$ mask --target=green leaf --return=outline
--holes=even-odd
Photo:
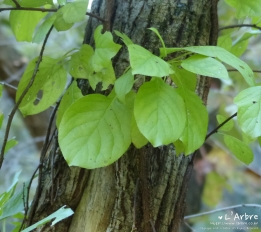
[[[67,90],[63,96],[59,106],[57,114],[56,123],[57,128],[59,128],[60,123],[62,119],[64,113],[68,108],[71,105],[77,100],[84,96],[83,95],[77,85],[77,83],[78,82],[74,81],[73,82]]]
[[[68,0],[57,0],[58,4],[61,5],[66,5],[67,1]]]
[[[224,141],[227,147],[231,150],[235,157],[241,161],[242,162],[248,165],[253,161],[254,157],[254,156],[251,149],[244,143],[241,141],[233,137],[228,135],[224,135]]]
[[[18,144],[18,141],[15,140],[15,138],[10,139],[9,141],[7,141],[4,153],[6,153],[7,152],[17,144]]]
[[[0,129],[1,129],[4,118],[4,114],[2,113],[0,113]]]
[[[115,92],[120,101],[123,101],[121,102],[125,103],[125,98],[126,94],[130,92],[133,86],[134,82],[134,77],[131,72],[133,70],[129,69],[126,73],[124,73],[121,77],[116,80],[114,88],[115,88]]]
[[[139,149],[140,148],[144,146],[148,143],[148,141],[142,134],[139,130],[137,126],[136,120],[135,119],[133,110],[134,108],[134,103],[136,96],[136,94],[133,90],[126,95],[126,104],[128,108],[129,108],[132,113],[131,126],[131,140],[135,147]]]
[[[230,32],[229,34],[228,34],[221,36],[218,37],[218,46],[223,48],[230,52],[231,50],[232,44],[232,40]]]
[[[40,25],[38,29],[33,38],[32,42],[35,43],[39,43],[43,41],[46,35],[50,29],[52,25],[56,19],[56,14],[53,15],[46,20],[45,20],[43,24]]]
[[[53,213],[47,217],[38,222],[27,228],[21,231],[24,232],[29,232],[41,225],[43,225],[52,220],[53,220],[52,222],[51,226],[53,226],[60,221],[70,216],[74,213],[70,208],[64,208],[67,206],[63,206],[58,210]],[[54,220],[52,219],[56,219]]]
[[[98,94],[92,94],[81,98],[72,104],[65,112],[59,128],[59,143],[65,159],[70,166],[79,166],[84,168],[93,169],[109,165],[121,157],[128,148],[131,142],[131,113],[127,107],[127,106],[119,102],[116,98],[108,97]]]
[[[26,11],[11,11],[10,14],[10,24],[13,32],[18,42],[19,41],[25,41],[30,42],[32,41],[33,33],[37,25],[43,17],[45,17],[47,13],[38,12]]]
[[[58,12],[61,13],[59,12],[63,13],[63,17],[66,23],[75,23],[84,20],[86,13],[88,4],[88,0],[84,0],[82,1],[78,1],[72,2],[67,4],[61,8],[60,8]]]
[[[4,85],[0,84],[0,97],[2,97],[3,86]]]
[[[133,44],[132,40],[125,34],[120,32],[116,30],[114,30],[115,34],[120,37],[126,46]]]
[[[9,217],[14,215],[20,212],[24,209],[24,203],[23,198],[25,197],[26,193],[26,191],[28,184],[25,186],[25,193],[23,192],[24,190],[22,187],[20,190],[20,191],[15,192],[13,196],[4,204],[3,208],[3,212],[0,217],[0,220],[2,220]]]
[[[244,133],[253,138],[259,137],[261,134],[261,86],[255,86],[257,87],[252,87],[244,90],[239,93],[234,100],[235,103],[238,107],[238,112],[237,116],[239,124],[239,125]]]
[[[233,128],[234,124],[233,120],[231,120],[229,121],[220,128],[219,130],[225,131],[229,131]],[[219,124],[223,123],[227,118],[221,115],[217,115],[216,117]]]
[[[178,94],[176,90],[165,83],[159,78],[154,78],[154,80],[143,84],[140,88],[137,94],[134,107],[134,113],[135,117],[138,127],[141,132],[149,141],[154,147],[165,145],[172,143],[178,139],[181,135],[185,127],[186,121],[185,108],[184,103],[182,99]]]
[[[228,72],[222,63],[211,57],[208,57],[196,54],[189,57],[188,59],[182,60],[181,65],[183,68],[189,71],[200,75],[212,77],[222,79],[229,80]]]
[[[78,52],[74,53],[71,58],[70,63],[70,70],[69,72],[73,77],[78,78],[86,78],[93,73],[93,69],[90,64],[91,58],[94,52],[92,47],[90,45],[84,44],[83,44]]]
[[[53,5],[53,1],[51,0],[36,0],[38,1],[34,0],[17,0],[17,2],[21,5],[19,6],[26,7],[38,7],[43,6],[48,4]],[[14,7],[16,6],[12,0],[4,0],[4,4],[14,6]]]
[[[2,218],[4,210],[5,205],[10,199],[14,194],[19,178],[19,177],[21,173],[21,171],[17,171],[15,175],[12,182],[11,186],[6,190],[8,191],[6,191],[0,195],[0,214]]]
[[[91,76],[90,74],[88,78],[90,83],[90,84],[93,90],[97,89],[96,88],[96,85],[101,82],[102,84],[102,90],[106,90],[110,84],[114,84],[115,80],[116,80],[114,70],[112,66],[111,61],[110,64],[105,68],[104,68],[99,72],[94,72]]]
[[[157,35],[160,40],[163,47],[163,57],[166,57],[167,56],[166,52],[165,48],[166,49],[165,43],[164,42],[160,34],[156,28],[147,28],[152,31]]]
[[[154,55],[150,52],[144,48],[140,46],[135,44],[132,44],[128,46],[128,47],[130,58],[130,62],[132,69],[132,74],[139,74],[148,76],[161,77],[167,76],[173,72],[169,64],[160,58]]]
[[[96,29],[94,33],[95,47],[95,51],[94,55],[92,59],[92,62],[94,69],[95,72],[100,72],[103,70],[102,69],[106,68],[111,64],[111,60],[118,52],[121,47],[122,46],[113,42],[113,38],[111,33],[107,31],[103,34],[101,33],[102,31],[103,26],[101,25],[96,28]]]
[[[246,17],[256,16],[260,16],[261,8],[261,1],[259,0],[251,0],[242,2],[242,0],[225,0],[226,3],[232,7],[236,9],[236,15],[237,19],[240,19]]]
[[[226,63],[231,66],[238,70],[241,73],[245,80],[250,86],[254,86],[255,84],[253,71],[251,69],[246,63],[239,59],[235,56],[224,49],[219,47],[213,46],[192,46],[194,47],[176,48],[166,48],[167,55],[168,54],[175,52],[184,50],[210,57],[215,57]]]
[[[41,112],[45,110],[55,103],[62,93],[65,87],[67,78],[66,72],[59,60],[53,59],[49,57],[43,57],[43,58],[33,84],[23,99],[22,103],[20,104],[19,108],[24,116],[34,114]],[[38,57],[30,62],[27,67],[23,75],[18,87],[16,98],[17,101],[30,81],[32,77]],[[43,95],[38,103],[37,96],[39,94]]]
[[[74,24],[75,23],[67,23],[63,17],[63,12],[59,10],[58,9],[58,13],[57,11],[54,15],[56,15],[56,20],[54,22],[54,26],[57,31],[65,31],[71,28]]]
[[[175,83],[178,87],[177,90],[179,94],[183,99],[185,104],[186,114],[186,126],[180,138],[178,138],[182,141],[184,148],[184,154],[188,155],[193,152],[197,149],[204,143],[207,131],[208,123],[208,113],[206,107],[202,101],[199,97],[194,91],[194,89],[190,90],[186,88],[187,84],[184,78],[183,73],[180,69],[174,67],[175,75],[170,76]]]
[[[197,78],[196,74],[188,71],[188,70],[182,68],[181,69],[179,65],[173,65],[173,69],[174,69],[176,74],[177,72],[181,80],[177,80],[175,77],[175,75],[171,75],[171,77],[175,84],[176,85],[179,87],[180,83],[182,85],[181,87],[192,91],[194,92],[196,88]]]
[[[174,142],[175,149],[176,153],[176,155],[180,155],[184,153],[185,153],[185,147],[182,141],[178,139],[178,140]]]

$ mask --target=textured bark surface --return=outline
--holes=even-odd
[[[178,231],[184,215],[185,207],[185,198],[188,182],[193,165],[190,156],[182,156],[176,157],[173,146],[166,146],[155,148],[148,145],[138,151],[132,146],[121,159],[111,166],[89,171],[76,168],[68,168],[59,153],[55,152],[55,163],[53,173],[59,173],[51,178],[50,164],[46,161],[42,182],[39,188],[39,193],[34,200],[30,218],[31,223],[36,222],[51,212],[66,204],[74,209],[78,206],[72,220],[68,219],[61,222],[53,230],[47,226],[37,231],[60,231],[99,232],[119,231],[124,232],[136,231],[143,232],[151,232],[155,230],[159,232]],[[115,0],[111,23],[107,27],[120,31],[126,34],[136,43],[146,47],[154,53],[158,53],[158,49],[161,45],[155,34],[146,28],[153,27],[157,28],[162,36],[167,47],[178,47],[194,45],[207,45],[215,43],[217,25],[216,20],[216,12],[212,5],[217,1],[199,0],[179,0],[175,1],[165,0]],[[117,76],[119,76],[129,64],[126,49],[122,49],[114,60]],[[209,85],[209,80],[205,77],[199,77],[197,91],[201,98],[206,102]],[[103,17],[108,14],[105,0],[94,0],[92,12]],[[92,44],[93,31],[99,23],[96,19],[91,19],[88,24],[85,41]],[[120,43],[120,39],[116,38],[116,42]],[[82,189],[83,193],[81,198]]]

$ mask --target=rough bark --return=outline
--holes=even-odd
[[[185,207],[185,198],[187,187],[193,164],[191,156],[176,156],[174,147],[170,145],[157,148],[148,145],[139,150],[131,146],[124,156],[114,164],[107,167],[89,171],[76,168],[68,168],[58,152],[55,156],[56,160],[52,172],[58,174],[50,178],[51,166],[45,161],[45,167],[36,197],[32,205],[29,219],[30,223],[36,222],[47,215],[65,204],[77,210],[72,219],[64,220],[55,227],[54,231],[88,232],[133,231],[150,232],[156,230],[157,232],[178,231],[184,215]],[[118,30],[126,34],[136,43],[145,47],[157,54],[157,48],[161,46],[158,38],[146,28],[153,27],[158,29],[168,47],[178,47],[194,45],[207,45],[215,43],[217,34],[216,7],[217,1],[199,0],[179,0],[175,1],[165,0],[116,0],[111,19],[110,28]],[[120,54],[113,60],[117,75],[120,75],[128,64],[126,49],[122,49]],[[209,86],[209,79],[205,77],[199,77],[197,88],[197,92],[206,103]],[[94,0],[92,12],[103,17],[106,13],[106,0]],[[99,23],[96,19],[91,19],[88,24],[85,41],[92,44],[93,31]],[[48,225],[36,231],[53,231]],[[54,200],[50,201],[56,196]]]

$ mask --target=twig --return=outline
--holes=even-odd
[[[261,205],[257,204],[243,204],[239,205],[236,205],[222,208],[206,212],[196,214],[192,215],[185,216],[184,218],[185,220],[188,219],[197,217],[206,215],[222,211],[232,209],[244,207],[250,207],[257,208],[261,208]]]
[[[219,28],[219,31],[233,28],[250,27],[255,28],[261,30],[261,27],[258,26],[254,24],[238,24],[236,25],[231,25]]]
[[[0,86],[1,85],[8,87],[17,91],[17,87],[13,85],[9,84],[5,82],[0,82]]]
[[[134,196],[133,211],[133,220],[132,231],[133,231],[137,230],[136,225],[136,215],[137,199],[137,195],[138,193],[139,179],[140,181],[139,177],[136,181],[135,191]]]
[[[28,224],[31,225],[32,217],[34,214],[36,207],[38,198],[39,198],[41,192],[41,188],[42,170],[43,162],[45,155],[46,154],[51,141],[56,130],[56,128],[52,134],[51,139],[50,137],[52,126],[55,116],[56,112],[57,112],[60,101],[58,101],[50,117],[49,124],[47,130],[45,139],[42,150],[41,151],[39,169],[38,182],[38,186],[35,195],[34,200],[31,205],[30,213],[28,216]]]
[[[17,102],[13,108],[8,118],[7,126],[6,127],[4,139],[3,144],[1,149],[0,158],[0,167],[1,169],[2,165],[4,159],[4,155],[5,149],[9,134],[13,118],[17,110],[23,99],[32,85],[33,85],[36,75],[39,69],[40,64],[42,60],[42,58],[46,43],[53,28],[53,26],[52,26],[47,33],[42,46],[37,63],[36,64],[32,77],[30,81],[25,89],[22,93]]]
[[[22,230],[27,218],[28,211],[29,207],[29,195],[32,183],[38,169],[39,169],[39,165],[38,165],[31,177],[27,187],[27,194],[26,199],[24,203],[24,209],[25,211],[23,220],[21,226],[19,230],[19,232]]]
[[[186,221],[182,222],[193,232],[195,232],[195,231]]]
[[[18,0],[12,0],[16,6],[17,8],[21,8],[20,4],[16,1]]]
[[[49,12],[56,12],[59,10],[57,9],[53,9],[39,8],[23,7],[9,7],[7,8],[0,8],[0,12],[5,11],[12,11],[16,10],[25,11],[32,11]],[[97,15],[94,14],[89,12],[86,12],[86,16],[87,15],[91,17],[95,18],[100,21],[104,23],[106,22],[106,20]]]
[[[206,136],[205,140],[207,140],[212,134],[217,133],[219,128],[220,128],[224,125],[229,121],[238,115],[237,114],[236,112],[235,114],[234,114],[228,118],[213,130]]]
[[[153,232],[157,232],[156,231],[153,221],[151,219],[149,220],[152,228]]]
[[[235,72],[239,70],[236,69],[227,69],[228,72]],[[261,73],[261,70],[252,70],[252,71],[257,73]]]

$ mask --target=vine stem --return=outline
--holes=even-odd
[[[255,24],[238,24],[236,25],[231,25],[219,28],[219,31],[228,29],[237,28],[246,27],[250,27],[255,28],[261,30],[261,27],[260,27]]]
[[[211,211],[209,211],[201,213],[190,215],[184,217],[185,220],[188,219],[202,216],[218,212],[231,209],[239,208],[244,207],[248,207],[261,208],[261,205],[257,204],[242,204],[238,205],[235,205],[222,208],[213,210]]]
[[[19,3],[18,4],[17,0],[12,0],[18,9],[19,8],[21,7]]]
[[[213,135],[213,134],[218,132],[218,128],[219,129],[229,121],[235,117],[237,116],[237,112],[233,114],[233,115],[228,118],[213,130],[205,137],[205,141],[206,140],[212,135]]]
[[[42,46],[34,71],[31,79],[27,86],[24,90],[21,95],[17,101],[10,114],[9,115],[7,124],[5,132],[3,144],[1,149],[0,158],[0,168],[1,168],[3,163],[4,157],[5,148],[7,143],[8,138],[12,122],[13,119],[16,112],[25,96],[30,88],[33,84],[37,73],[39,69],[40,64],[42,60],[43,52],[44,52],[46,43],[53,28],[53,26],[52,26],[47,33]]]
[[[228,72],[238,72],[238,70],[236,69],[227,69]],[[261,70],[252,70],[252,71],[257,73],[261,73]]]
[[[21,7],[16,6],[18,7],[10,7],[4,8],[0,8],[0,12],[5,11],[12,11],[16,10],[23,11],[32,11],[49,12],[56,12],[59,10],[57,9],[52,9],[40,8],[24,7],[19,6]],[[104,23],[106,22],[106,20],[97,15],[94,14],[89,12],[86,12],[86,16],[87,15],[91,17],[95,18],[100,21]]]

